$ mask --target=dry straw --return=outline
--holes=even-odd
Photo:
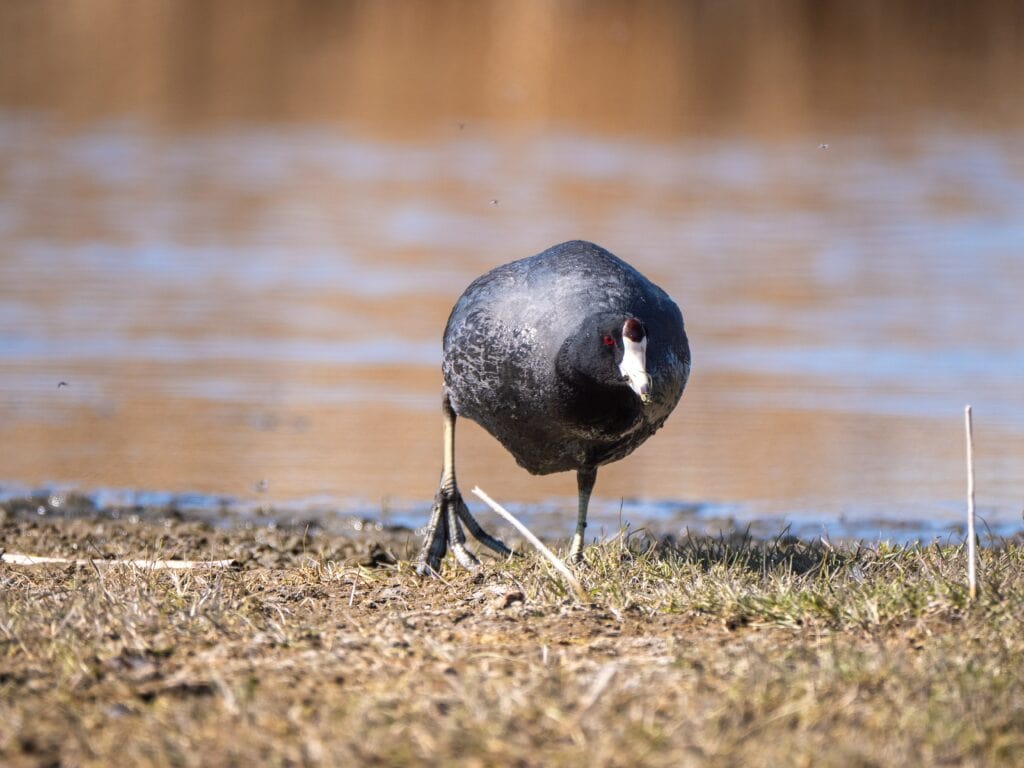
[[[968,574],[968,582],[970,599],[974,600],[977,596],[976,573],[976,547],[975,524],[975,487],[973,445],[972,414],[971,405],[966,405],[965,410],[965,423],[967,454],[968,495],[967,530]]]
[[[475,486],[472,492],[512,525],[543,555],[548,559],[569,585],[579,602],[584,603],[590,603],[589,598],[586,592],[567,566],[548,548],[522,523],[481,489]]]
[[[98,567],[126,566],[146,570],[185,570],[199,568],[234,568],[239,564],[234,560],[195,561],[154,559],[79,559],[0,552],[0,563],[25,566],[59,565],[68,564]]]

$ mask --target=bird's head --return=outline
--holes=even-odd
[[[629,388],[644,405],[651,401],[651,379],[646,367],[647,333],[644,323],[635,317],[618,313],[600,313],[587,318],[578,333],[567,341],[563,353],[568,359],[572,375],[606,387]]]

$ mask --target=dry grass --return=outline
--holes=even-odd
[[[6,549],[61,554],[83,546],[102,554],[237,558],[244,563],[237,571],[153,572],[127,567],[0,567],[0,763],[7,765],[379,765],[438,764],[526,766],[1016,764],[1024,750],[1024,552],[1014,544],[981,552],[980,600],[968,605],[963,548],[949,546],[839,550],[794,541],[698,540],[652,545],[636,537],[591,548],[580,577],[594,605],[576,607],[549,566],[533,555],[488,565],[482,578],[447,570],[444,581],[420,581],[406,560],[395,565],[371,542],[263,532],[217,532],[194,525],[8,521],[1,528]],[[381,541],[403,559],[418,542],[400,533]]]

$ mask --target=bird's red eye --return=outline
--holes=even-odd
[[[615,341],[613,337],[609,335],[605,335],[602,340],[604,345],[610,347],[615,345]]]

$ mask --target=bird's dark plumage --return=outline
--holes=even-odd
[[[580,538],[596,467],[625,457],[661,427],[681,397],[690,369],[690,354],[681,312],[668,295],[625,262],[591,242],[573,241],[559,244],[539,254],[498,267],[473,281],[455,304],[444,333],[443,369],[446,405],[450,402],[452,431],[456,414],[477,422],[504,445],[522,466],[535,475],[575,469],[580,475],[580,515],[577,533]],[[468,515],[455,487],[453,466],[445,468],[432,522],[437,519],[448,474],[451,500],[465,523]],[[428,546],[444,555],[432,525],[420,559],[421,570],[436,569],[440,558],[428,558]]]
[[[551,248],[538,255],[501,266],[475,280],[456,303],[444,333],[443,370],[445,385],[456,413],[480,424],[509,450],[520,465],[536,475],[604,464],[625,457],[662,425],[680,398],[688,373],[690,356],[681,313],[667,294],[622,260],[592,243],[572,241]],[[648,343],[646,351],[647,370],[652,380],[652,403],[646,404],[621,382],[604,383],[578,374],[571,361],[572,344],[579,345],[579,355],[614,355],[602,348],[599,318],[609,318],[607,332],[621,332],[626,317],[638,318],[645,326]]]

